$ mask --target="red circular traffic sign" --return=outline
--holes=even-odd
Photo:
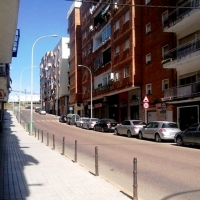
[[[150,108],[149,107],[149,103],[148,102],[144,102],[143,104],[143,108],[146,109]]]

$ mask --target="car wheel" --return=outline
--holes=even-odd
[[[157,133],[155,136],[155,141],[157,142],[161,142],[161,138],[159,134]]]
[[[104,128],[101,128],[101,132],[104,132]]]
[[[184,145],[182,137],[178,136],[180,137],[177,137],[176,142],[178,146],[183,146]]]
[[[143,139],[143,137],[142,132],[139,132],[138,137],[139,139]]]
[[[119,135],[118,130],[116,128],[114,131],[116,135]]]
[[[132,137],[131,131],[129,129],[127,132],[127,137],[130,138]]]

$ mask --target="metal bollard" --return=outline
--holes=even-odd
[[[43,129],[42,132],[42,138],[41,143],[43,143]]]
[[[74,158],[74,162],[77,162],[77,140],[75,140],[75,151]]]
[[[38,141],[39,139],[39,128],[38,130]]]
[[[133,200],[138,200],[137,187],[138,189],[137,180],[137,158],[134,158],[133,161]]]
[[[99,172],[98,159],[98,147],[95,147],[95,176],[99,176]]]
[[[47,146],[49,146],[49,133],[47,131]]]
[[[36,127],[35,129],[35,138],[36,136]]]
[[[53,133],[53,151],[55,148],[55,138]]]
[[[66,154],[65,153],[65,137],[63,137],[63,142],[62,155]]]

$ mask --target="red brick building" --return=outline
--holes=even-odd
[[[70,79],[77,83],[77,91],[71,80],[70,91],[72,86],[72,94],[80,91],[81,95],[81,107],[79,107],[81,115],[89,116],[90,112],[90,74],[88,69],[81,67],[81,74],[80,79],[77,77],[80,72],[75,70],[79,64],[86,66],[91,70],[93,87],[92,94],[93,116],[101,118],[106,117],[113,118],[120,122],[125,118],[138,119],[142,119],[147,121],[158,120],[164,120],[177,121],[181,127],[181,121],[188,121],[192,118],[194,122],[199,120],[198,114],[199,112],[198,94],[199,80],[199,68],[197,63],[199,63],[199,25],[195,25],[200,12],[198,9],[182,9],[188,6],[187,1],[172,1],[146,0],[126,1],[119,0],[113,3],[102,1],[97,1],[93,4],[84,2],[80,7],[80,17],[70,21],[70,27],[74,26],[76,20],[80,20],[81,30],[81,50],[76,52],[79,56],[77,63],[71,62]],[[180,108],[189,106],[193,109],[195,114],[190,113],[189,118],[183,118],[179,113],[184,113],[184,109]],[[142,104],[142,100],[146,95],[149,100],[149,107],[145,113]],[[69,27],[70,40],[76,40],[77,35]],[[199,1],[190,1],[190,6],[199,4]],[[71,106],[77,106],[78,100],[71,102]],[[184,58],[179,62],[177,52]],[[188,57],[188,55],[192,55],[194,60]],[[191,88],[195,87],[195,95]],[[70,60],[76,55],[72,54]],[[182,64],[186,68],[181,68]],[[173,95],[169,92],[173,91]],[[194,100],[187,101],[192,98]]]

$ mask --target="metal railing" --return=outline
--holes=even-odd
[[[175,60],[186,56],[192,54],[192,53],[200,50],[200,38],[198,38],[196,39],[191,41],[187,43],[177,47],[178,48],[175,48],[169,51],[164,55],[164,60],[163,58],[162,64],[164,64],[173,60]]]
[[[200,82],[195,82],[197,83],[187,84],[189,85],[180,86],[172,88],[170,88],[164,91],[164,96],[163,100],[171,100],[181,98],[192,97],[199,94],[200,96]]]
[[[164,28],[167,27],[172,26],[183,20],[185,15],[189,14],[189,12],[199,7],[200,5],[200,0],[189,0],[185,1],[177,8],[170,13],[169,14],[167,18],[165,18],[163,22]],[[186,8],[183,8],[184,7]]]

